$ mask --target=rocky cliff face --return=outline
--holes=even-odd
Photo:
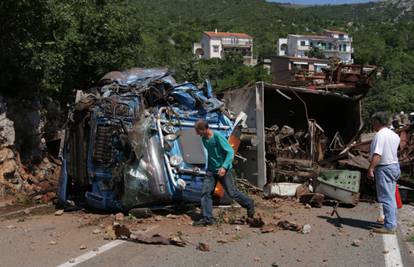
[[[388,1],[383,1],[385,2],[393,5],[401,9],[406,12],[411,11],[413,10],[414,2],[411,0],[386,0]]]
[[[412,0],[380,0],[380,4],[383,8],[388,9],[395,9],[399,12],[398,13],[395,19],[396,20],[407,18],[412,18],[414,14],[414,1]]]

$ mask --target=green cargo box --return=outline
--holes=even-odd
[[[326,196],[338,200],[343,203],[355,205],[359,202],[359,193],[361,173],[359,171],[341,170],[324,170],[321,171],[316,183],[315,192],[324,194]]]

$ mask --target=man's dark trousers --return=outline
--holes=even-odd
[[[244,194],[237,190],[233,180],[233,176],[231,170],[229,170],[224,177],[220,177],[216,174],[208,172],[203,181],[201,200],[201,204],[203,217],[205,221],[211,223],[214,221],[213,212],[213,204],[212,195],[214,191],[216,183],[219,180],[222,184],[227,194],[244,208],[249,209],[253,208],[253,200],[248,197]]]

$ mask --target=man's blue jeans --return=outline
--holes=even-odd
[[[253,208],[253,200],[248,197],[239,191],[237,189],[235,185],[233,180],[233,176],[230,169],[223,178],[210,172],[208,172],[203,181],[201,200],[201,205],[203,217],[207,222],[214,222],[213,209],[213,204],[212,195],[214,191],[217,180],[220,180],[225,190],[229,196],[237,202],[243,207],[247,209]]]
[[[396,182],[399,178],[401,173],[399,164],[391,164],[389,165],[381,165],[376,167],[375,172],[377,194],[378,200],[383,206],[384,218],[384,227],[391,230],[395,230],[397,226],[397,208],[395,196],[396,190]]]

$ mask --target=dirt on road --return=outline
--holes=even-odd
[[[341,217],[331,216],[333,207],[312,208],[299,203],[294,199],[274,199],[264,200],[254,195],[257,205],[257,216],[263,220],[264,226],[256,228],[242,223],[246,211],[239,206],[217,207],[214,211],[218,223],[208,227],[195,227],[190,224],[199,217],[200,208],[194,207],[180,213],[168,212],[159,213],[147,218],[137,218],[126,215],[88,213],[84,211],[68,212],[55,211],[53,207],[45,207],[39,214],[37,210],[27,211],[13,217],[0,217],[0,248],[2,252],[1,261],[6,266],[55,266],[61,264],[95,266],[262,266],[384,266],[384,249],[381,237],[373,234],[371,230],[378,215],[378,208],[377,204],[361,203],[355,207],[338,207],[338,213]],[[113,243],[111,232],[114,223],[127,226],[133,233],[147,237],[151,237],[155,234],[168,238],[178,238],[187,244],[183,247],[164,245],[152,245],[129,242],[120,243],[105,252],[100,252],[103,246]],[[86,254],[93,255],[86,260],[78,257]]]

